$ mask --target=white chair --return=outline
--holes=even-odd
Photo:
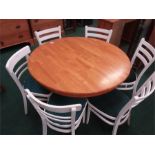
[[[34,32],[37,40],[39,44],[40,45],[41,45],[46,42],[49,41],[53,40],[54,39],[61,38],[61,26],[57,26],[57,27],[47,29],[39,31],[36,31]]]
[[[111,38],[112,34],[112,29],[110,30],[105,29],[101,28],[98,28],[85,26],[85,37],[88,38],[89,37],[101,39],[107,42],[109,42]]]
[[[92,112],[99,118],[106,123],[114,127],[113,128],[112,134],[116,135],[118,127],[124,123],[129,119],[130,119],[130,113],[133,107],[137,106],[140,103],[146,98],[154,92],[155,88],[155,71],[145,82],[135,93],[131,99],[128,98],[127,95],[122,92],[118,90],[115,90],[111,93],[104,95],[96,97],[89,99],[88,105],[87,120],[86,124],[87,123],[89,122],[90,114],[90,112]]]
[[[120,85],[119,85],[117,89],[122,90],[133,90],[134,87],[138,87],[137,86],[139,82],[139,81],[144,74],[151,65],[152,64],[155,62],[155,48],[147,42],[146,42],[144,38],[142,38],[132,58],[131,62],[132,68],[129,76],[125,82],[124,82]],[[143,65],[143,66],[140,70],[139,72],[135,71],[134,69],[134,65],[136,61],[137,60],[139,59]],[[135,93],[134,90],[133,93]]]
[[[28,88],[32,91],[35,96],[42,97],[50,97],[51,93],[50,93],[45,89],[42,87],[34,80],[33,79],[27,70],[27,63],[29,56],[29,55],[31,51],[29,47],[30,46],[25,46],[10,57],[6,64],[6,69],[10,75],[12,79],[13,79],[20,91],[22,95],[24,106],[24,110],[26,115],[28,113],[27,104],[26,95],[24,89],[24,88]]]
[[[62,96],[55,94],[53,94],[49,103],[47,98],[47,102],[43,102],[37,98],[27,89],[25,90],[27,93],[27,97],[34,107],[40,116],[42,121],[42,128],[43,134],[47,134],[47,127],[48,127],[59,132],[66,133],[70,133],[75,134],[75,131],[78,127],[79,126],[82,119],[83,117],[83,122],[85,122],[85,111],[87,104],[87,100],[83,99],[71,98]]]

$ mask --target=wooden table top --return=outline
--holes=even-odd
[[[90,97],[100,95],[108,92],[114,89],[126,79],[129,74],[131,67],[130,61],[127,56],[122,50],[115,46],[109,43],[107,43],[98,39],[79,37],[65,37],[67,38],[58,39],[53,42],[55,43],[47,43],[40,46],[33,51],[28,61],[28,69],[33,78],[45,87],[53,92],[66,96],[75,97]]]

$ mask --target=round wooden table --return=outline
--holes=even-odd
[[[42,85],[51,91],[65,96],[76,97],[90,97],[100,95],[109,92],[115,88],[125,80],[129,74],[131,67],[130,61],[127,56],[122,50],[115,46],[111,44],[97,39],[80,37],[65,37],[67,38],[58,39],[53,42],[55,43],[47,43],[40,46],[33,51],[28,61],[28,69],[33,78],[37,81]]]

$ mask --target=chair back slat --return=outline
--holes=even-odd
[[[59,34],[51,34],[46,36],[40,37],[40,40],[42,43],[46,41],[51,39],[52,37],[53,39],[56,38],[54,39],[59,38]]]
[[[42,111],[43,113],[49,117],[55,118],[56,119],[69,120],[71,119],[71,116],[60,116],[49,113],[45,111]]]
[[[139,48],[139,52],[141,52],[146,58],[148,63],[155,57],[154,53],[155,55],[155,53],[152,52],[153,50],[149,52],[149,50],[147,50],[143,47],[142,46]]]
[[[98,38],[106,40],[108,39],[108,36],[106,35],[100,34],[90,33],[86,36],[89,37],[91,37]]]
[[[18,67],[16,71],[14,73],[19,80],[20,80],[21,77],[25,72],[28,68],[27,65],[27,61],[26,61],[19,66]]]
[[[137,56],[141,61],[144,65],[145,67],[148,63],[146,59],[142,54],[138,53]]]

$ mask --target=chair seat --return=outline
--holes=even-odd
[[[81,104],[82,106],[81,110],[76,112],[76,120],[78,120],[78,119],[81,115],[85,106],[87,101],[86,99],[78,98],[69,97],[63,96],[57,94],[53,94],[50,98],[49,100],[49,104],[59,106],[70,105],[77,104]],[[71,112],[65,113],[58,113],[52,112],[50,113],[55,115],[62,116],[71,116]]]
[[[46,88],[42,87],[37,81],[33,79],[31,75],[30,76],[29,72],[26,72],[24,76],[21,80],[22,85],[23,84],[25,90],[27,88],[32,92],[44,94],[48,94],[49,92]]]
[[[136,76],[137,78],[136,71],[133,69],[132,68],[128,77],[124,82],[125,83],[132,82],[136,81]]]
[[[96,108],[105,113],[111,116],[116,117],[125,104],[128,103],[129,99],[130,99],[127,95],[122,92],[118,90],[115,90],[107,94],[91,98],[89,98],[90,103],[96,107]]]

